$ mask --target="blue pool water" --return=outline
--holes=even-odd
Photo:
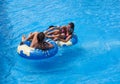
[[[0,0],[0,57],[0,84],[120,84],[120,0]],[[59,52],[53,57],[48,59],[40,60],[30,60],[22,58],[17,54],[16,50],[19,43],[23,34],[27,35],[31,32],[40,31],[44,31],[48,26],[53,25],[65,25],[71,21],[75,23],[75,32],[79,39],[78,43],[74,46],[65,48],[59,48]]]

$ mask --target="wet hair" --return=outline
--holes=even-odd
[[[70,33],[68,34],[73,34],[74,31],[71,27],[68,32]]]
[[[71,27],[68,32],[70,33],[68,34],[73,34],[74,30],[74,23],[72,22],[71,21],[68,25],[72,26]]]
[[[37,36],[38,43],[41,44],[36,48],[44,50],[46,50],[50,48],[48,46],[50,45],[48,43],[44,41],[45,37],[45,34],[42,32],[40,32]]]
[[[42,32],[41,32],[37,35],[37,39],[39,43],[40,43],[44,42],[45,36],[46,35]]]
[[[71,22],[67,25],[70,25],[73,30],[74,30],[74,26],[75,26],[73,22]]]

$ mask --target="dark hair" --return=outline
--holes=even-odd
[[[56,27],[52,25],[50,26],[49,27],[49,28],[54,27]]]
[[[46,35],[42,32],[41,32],[37,35],[37,39],[39,43],[40,43],[44,42],[45,36]]]
[[[72,22],[71,21],[68,25],[72,26],[71,27],[69,30],[69,34],[73,34],[74,30],[74,23]]]
[[[68,34],[73,34],[74,31],[71,27],[68,32],[70,33]]]
[[[74,30],[74,24],[75,23],[71,22],[67,25],[70,25],[73,30]]]
[[[38,47],[38,49],[46,50],[50,48],[48,46],[50,45],[48,43],[44,41],[45,37],[45,34],[42,32],[40,32],[37,36],[38,43],[40,44]]]

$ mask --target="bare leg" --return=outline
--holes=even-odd
[[[30,37],[31,37],[33,33],[32,32],[27,36]],[[30,39],[28,40],[31,41],[32,41],[33,38],[32,38]]]
[[[33,48],[36,47],[37,42],[38,44],[37,37],[38,33],[34,33],[34,34],[31,45],[29,46]]]
[[[36,33],[39,33],[37,32],[33,33],[30,33],[30,34],[27,39],[24,34],[22,37],[22,41],[34,39],[33,38]]]
[[[54,30],[56,31],[48,32],[47,35],[53,35],[51,34],[56,35],[60,33],[60,31],[58,30]]]
[[[57,41],[59,39],[56,37],[52,40]]]
[[[30,34],[26,40],[30,40],[33,39],[34,35],[37,33],[38,35],[38,32],[33,32],[35,33],[30,33]]]
[[[28,36],[29,38],[32,34],[32,31]]]
[[[44,31],[44,34],[46,34],[50,32],[50,31],[54,29],[54,27],[50,27],[48,30]]]

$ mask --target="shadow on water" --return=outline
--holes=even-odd
[[[54,72],[62,69],[66,69],[66,66],[71,66],[71,62],[72,63],[79,58],[80,59],[82,59],[83,55],[84,57],[85,50],[81,48],[76,48],[78,47],[74,48],[71,48],[67,47],[65,48],[59,48],[58,54],[55,56],[47,59],[39,60],[30,60],[23,58],[18,55],[16,56],[18,56],[17,59],[18,60],[16,64],[17,64],[15,68],[20,70],[21,71],[25,72],[24,71],[26,72],[24,73],[29,72],[35,73],[48,72],[52,72],[50,71]],[[22,68],[19,68],[20,67]]]

